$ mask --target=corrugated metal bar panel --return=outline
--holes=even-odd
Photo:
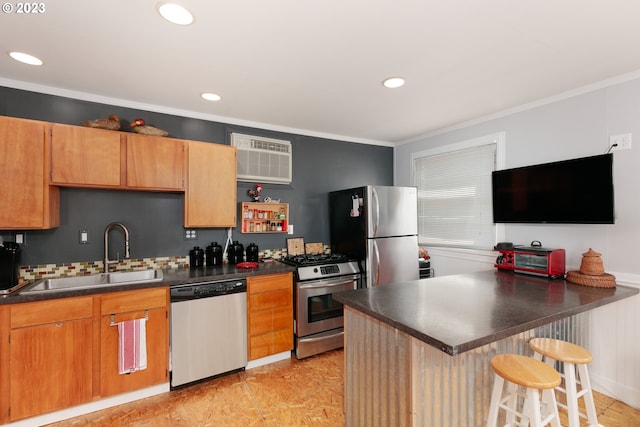
[[[535,336],[550,336],[587,346],[588,336],[588,318],[586,314],[580,314],[455,356],[451,356],[366,315],[345,307],[345,384],[346,426],[375,426],[474,427],[486,423],[493,379],[490,361],[495,354],[510,353],[532,355],[527,342]]]

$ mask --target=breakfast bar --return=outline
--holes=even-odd
[[[334,298],[345,305],[345,417],[347,426],[462,426],[475,427],[486,422],[493,378],[489,360],[497,353],[514,353],[530,355],[527,342],[538,335],[563,339],[588,347],[588,311],[637,294],[640,290],[630,287],[600,288],[577,285],[564,280],[518,274],[504,271],[486,271],[475,273],[439,277],[335,294]]]

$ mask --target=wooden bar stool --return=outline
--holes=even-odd
[[[492,357],[491,364],[495,376],[488,418],[486,427],[496,427],[500,408],[505,410],[507,425],[515,425],[516,417],[520,418],[520,424],[535,427],[541,427],[550,423],[554,427],[560,427],[557,405],[555,399],[554,388],[560,384],[561,380],[560,374],[554,369],[541,361],[521,355],[509,354],[503,354]],[[518,391],[519,386],[524,388],[524,402],[520,412],[518,403],[522,393]],[[504,380],[508,381],[507,392],[503,397]],[[545,408],[543,420],[542,405],[540,393],[541,390]]]
[[[580,427],[580,417],[587,419],[590,426],[598,426],[597,416],[587,366],[592,360],[592,354],[583,347],[564,341],[548,338],[534,338],[529,343],[531,348],[534,352],[534,358],[538,360],[544,360],[547,364],[552,366],[557,361],[563,363],[564,389],[560,386],[555,388],[566,395],[567,404],[557,403],[561,407],[567,409],[569,422],[569,427]],[[587,414],[580,413],[577,400],[583,397]],[[578,373],[578,379],[576,379],[576,366]],[[577,384],[581,384],[578,392]]]

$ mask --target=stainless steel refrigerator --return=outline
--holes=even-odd
[[[368,287],[372,287],[419,279],[418,245],[417,232],[417,191],[415,187],[367,186],[331,192],[329,194],[330,216],[330,242],[332,252],[348,255],[358,260],[365,277],[364,284]]]

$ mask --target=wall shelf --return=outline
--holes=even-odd
[[[289,204],[283,203],[241,202],[241,212],[240,212],[242,223],[241,232],[253,234],[262,233],[287,233],[287,229],[289,216]]]

